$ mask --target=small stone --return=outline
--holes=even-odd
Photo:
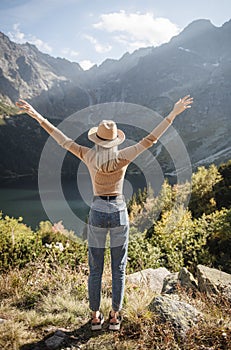
[[[5,322],[5,319],[0,318],[0,324]]]
[[[64,342],[64,338],[56,335],[51,336],[53,337],[48,338],[45,342],[46,346],[51,350],[55,350],[59,348],[62,344]]]
[[[64,338],[66,337],[66,334],[61,330],[57,330],[55,333],[55,335],[59,337]]]

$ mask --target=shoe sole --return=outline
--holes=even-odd
[[[98,324],[100,325],[92,325],[91,328],[92,331],[98,330],[102,330],[102,324]]]
[[[109,330],[115,331],[119,331],[121,326],[122,320],[122,319],[121,315],[118,316],[117,321],[118,322],[110,322],[112,318],[111,315],[111,311],[109,314]]]
[[[114,326],[114,324],[110,324],[109,326],[109,330],[117,331],[120,330],[120,322],[119,324],[115,324]]]
[[[91,329],[92,331],[97,330],[102,330],[102,327],[104,322],[104,318],[102,318],[100,324],[91,324]]]

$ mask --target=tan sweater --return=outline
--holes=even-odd
[[[118,157],[119,161],[117,167],[113,172],[105,173],[96,169],[95,162],[96,153],[95,149],[79,145],[75,141],[68,137],[46,119],[41,116],[41,119],[37,119],[42,127],[56,140],[58,144],[72,153],[86,164],[90,174],[93,188],[94,195],[118,195],[123,193],[123,185],[125,173],[128,166],[138,155],[148,148],[152,146],[167,129],[171,123],[171,120],[165,118],[153,131],[139,142],[134,145],[125,148],[118,151]]]

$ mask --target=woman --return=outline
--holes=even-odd
[[[127,260],[128,239],[129,231],[129,223],[126,205],[122,192],[124,176],[128,165],[142,152],[153,145],[167,129],[176,117],[186,109],[191,107],[193,99],[188,95],[176,102],[173,109],[167,117],[148,135],[136,144],[120,150],[118,150],[118,145],[124,141],[125,136],[122,130],[117,129],[116,123],[111,120],[104,120],[96,127],[90,129],[88,133],[88,138],[96,144],[94,148],[85,147],[78,144],[64,134],[36,111],[30,104],[25,101],[20,99],[16,104],[19,108],[30,116],[36,119],[40,124],[61,146],[69,151],[79,158],[87,165],[91,178],[94,196],[89,214],[88,233],[88,250],[89,272],[88,284],[89,302],[92,313],[91,327],[93,331],[101,329],[104,321],[103,315],[100,311],[101,286],[104,261],[104,256],[106,237],[107,233],[110,232],[110,244],[112,275],[112,309],[109,315],[109,329],[114,330],[119,330],[121,322],[121,312],[124,293],[125,277],[125,271]]]

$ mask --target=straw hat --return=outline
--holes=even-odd
[[[89,130],[88,134],[88,138],[96,144],[101,146],[105,148],[109,148],[120,144],[125,140],[125,135],[123,131],[119,129],[117,129],[117,126],[115,122],[111,120],[102,120],[99,125],[98,127],[94,127]]]

